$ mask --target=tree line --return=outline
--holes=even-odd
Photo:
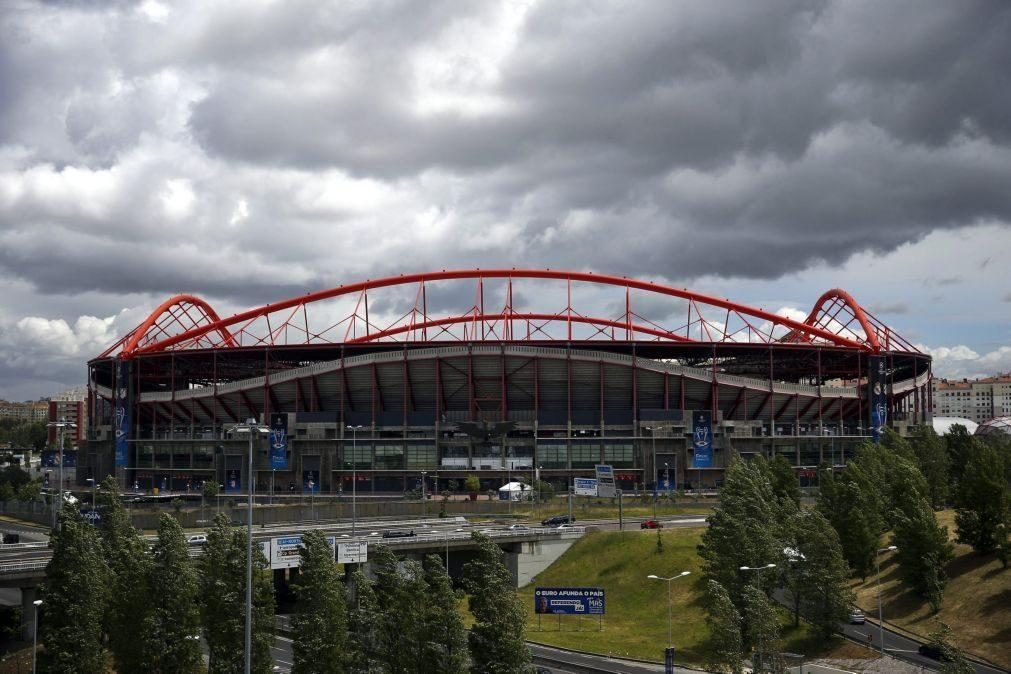
[[[59,528],[52,535],[53,557],[46,570],[39,664],[41,672],[97,674],[109,671],[167,674],[238,674],[243,672],[247,534],[219,513],[208,533],[203,555],[192,561],[184,532],[174,517],[162,513],[155,542],[151,546],[133,527],[119,499],[116,480],[108,478],[99,494],[100,526],[95,528],[71,508],[61,512]],[[524,671],[530,660],[524,637],[525,617],[500,550],[489,538],[475,533],[477,553],[465,566],[463,583],[474,622],[468,634],[459,611],[462,595],[455,591],[438,555],[419,562],[401,560],[385,545],[370,546],[369,576],[360,569],[345,579],[324,534],[315,530],[302,536],[300,568],[293,581],[296,612],[292,619],[294,674],[398,674],[456,672],[504,673]],[[252,672],[271,673],[275,606],[271,572],[264,556],[254,547]],[[201,652],[201,638],[209,655],[206,669]]]
[[[940,610],[947,581],[946,566],[954,555],[946,527],[938,525],[934,509],[955,505],[956,541],[970,545],[979,554],[995,554],[1007,569],[1009,554],[1011,442],[1006,438],[981,439],[970,435],[959,426],[942,439],[930,428],[918,428],[908,440],[888,429],[879,444],[865,442],[838,475],[826,466],[820,468],[817,504],[812,508],[801,507],[799,484],[793,467],[780,455],[767,462],[761,455],[749,462],[733,456],[720,497],[699,547],[707,591],[707,617],[717,671],[742,672],[745,654],[751,654],[755,671],[780,671],[784,665],[778,653],[779,625],[772,596],[790,605],[796,625],[803,614],[821,637],[829,637],[846,618],[852,597],[847,580],[854,575],[865,578],[875,570],[876,558],[883,545],[893,545],[902,581],[936,611]],[[936,638],[950,657],[948,671],[963,671],[966,665],[959,651],[944,640],[948,633],[941,630]]]

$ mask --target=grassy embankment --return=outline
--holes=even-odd
[[[960,648],[983,657],[1005,668],[1011,668],[1011,569],[1004,570],[994,555],[978,556],[969,546],[956,544],[955,557],[948,566],[949,579],[940,613],[936,617],[951,626]],[[927,637],[937,625],[928,605],[912,593],[903,588],[896,561],[892,552],[881,556],[881,588],[885,620],[920,637]],[[858,603],[868,615],[877,616],[876,580],[873,574],[864,581],[854,580],[852,584]],[[953,543],[955,538],[954,511],[948,510],[937,513],[938,521],[947,526]]]
[[[679,662],[703,664],[709,656],[700,565],[696,550],[702,529],[678,529],[662,531],[663,552],[658,555],[655,532],[596,532],[581,539],[531,584],[518,591],[528,611],[527,636],[531,641],[605,654],[611,654],[661,662],[667,639],[667,583],[646,579],[649,574],[668,577],[689,569],[692,575],[673,583],[673,643],[677,649]],[[543,616],[538,630],[538,619],[533,609],[533,592],[535,586],[583,586],[602,587],[606,590],[607,612],[599,632],[596,619],[562,616],[560,632],[556,616]],[[826,657],[873,657],[869,651],[838,640],[825,644],[816,639],[805,625],[796,630],[784,610],[783,615],[784,635],[782,650]]]
[[[618,519],[619,510],[616,500],[581,497],[575,497],[573,503],[573,515],[577,520]],[[679,515],[710,515],[713,506],[717,501],[709,499],[695,500],[688,498],[680,498],[676,504],[661,498],[656,505],[656,516],[660,518]],[[556,515],[569,514],[567,499],[563,497],[556,497],[549,502],[533,505],[526,503],[517,503],[513,510],[513,514],[538,520]],[[641,519],[654,517],[654,508],[651,499],[645,498],[628,497],[624,500],[622,510],[624,517]]]

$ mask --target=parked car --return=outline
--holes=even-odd
[[[865,616],[862,611],[854,609],[850,611],[848,616],[849,624],[865,624]]]
[[[641,529],[662,529],[663,527],[662,523],[654,519],[649,519],[642,522],[640,526]]]
[[[202,546],[206,544],[208,539],[205,534],[194,534],[187,537],[187,544],[191,546]]]
[[[941,661],[942,660],[946,660],[944,653],[940,647],[935,644],[930,643],[926,643],[919,646],[918,651],[919,654],[932,659]]]
[[[414,530],[387,530],[382,533],[382,538],[400,538],[413,537],[416,535]]]
[[[551,517],[545,519],[541,521],[542,526],[555,526],[563,524],[575,523],[575,517],[570,517],[567,515],[559,515]]]

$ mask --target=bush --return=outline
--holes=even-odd
[[[469,475],[466,479],[464,483],[464,491],[472,494],[480,491],[480,482],[479,478],[475,475]]]

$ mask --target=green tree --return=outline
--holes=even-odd
[[[23,502],[31,502],[36,501],[40,497],[42,480],[40,478],[22,485],[16,489],[16,500]]]
[[[292,645],[294,661],[293,674],[345,674],[348,665],[347,610],[344,588],[340,572],[333,558],[333,551],[322,532],[316,530],[303,534],[300,549],[300,572],[294,587],[297,611],[292,621],[295,634]]]
[[[105,608],[108,570],[102,557],[100,543],[94,527],[87,523],[75,509],[65,509],[60,513],[59,527],[51,536],[53,555],[46,569],[46,580],[42,588],[46,619],[42,621],[41,640],[44,645],[39,657],[41,671],[62,674],[100,674],[106,671],[105,653],[102,641],[102,619]]]
[[[388,670],[383,662],[379,639],[381,615],[381,610],[372,584],[360,568],[352,574],[353,602],[349,614],[349,633],[350,649],[349,656],[350,662],[349,671],[358,674],[386,674]]]
[[[965,656],[962,650],[953,642],[951,629],[947,624],[938,620],[938,627],[928,636],[928,643],[940,651],[943,665],[940,671],[944,674],[972,674],[976,671],[972,664]]]
[[[790,542],[791,553],[788,557],[784,574],[787,591],[794,605],[794,623],[798,625],[801,612],[813,624],[821,637],[826,638],[836,631],[838,624],[846,619],[847,609],[853,598],[847,583],[849,569],[845,561],[837,532],[818,510],[799,511],[793,519],[793,538]]]
[[[844,557],[854,572],[864,579],[874,570],[874,555],[885,527],[884,521],[880,513],[881,507],[877,491],[869,482],[865,474],[851,462],[837,479],[831,471],[822,471],[820,478],[819,498],[817,508],[833,526],[838,534]]]
[[[204,634],[209,653],[209,674],[239,674],[244,670],[246,563],[246,531],[233,528],[224,514],[218,514],[208,534],[208,540],[199,564]],[[274,613],[273,588],[266,561],[258,550],[254,547],[253,602],[253,653],[251,670],[257,674],[265,674],[271,671],[272,664],[270,650],[273,641]]]
[[[928,497],[933,507],[942,507],[947,501],[949,490],[949,459],[944,443],[931,426],[917,426],[914,431],[911,443],[915,454],[917,463],[927,483],[928,489]]]
[[[720,501],[709,518],[709,526],[702,536],[698,551],[703,561],[703,573],[706,580],[714,580],[725,588],[734,604],[743,612],[743,589],[747,582],[739,570],[741,566],[752,566],[778,560],[783,551],[773,525],[780,513],[772,506],[774,499],[769,481],[760,466],[747,463],[735,457],[727,470]],[[770,590],[773,580],[769,573],[762,581]]]
[[[968,432],[965,426],[958,424],[950,426],[949,432],[944,437],[945,444],[949,461],[949,476],[952,489],[956,490],[964,468],[968,463],[975,448],[978,443],[978,439]]]
[[[711,667],[714,671],[732,674],[743,674],[742,616],[731,600],[725,588],[714,580],[707,581],[706,622],[709,629],[712,658]]]
[[[890,428],[886,428],[880,439],[880,446],[911,462],[916,461],[916,453],[911,443],[900,435],[894,430]]]
[[[777,454],[769,464],[769,477],[773,493],[778,498],[791,500],[799,506],[801,496],[799,480],[795,470],[784,456]]]
[[[198,600],[199,594],[196,572],[190,560],[188,547],[182,528],[174,517],[164,513],[159,516],[158,538],[153,547],[150,588],[154,591],[145,599],[153,604],[144,623],[144,641],[148,659],[144,671],[166,674],[190,674],[197,671],[201,663],[199,644],[200,617]]]
[[[947,528],[938,525],[932,508],[925,498],[917,497],[904,505],[897,513],[893,537],[894,544],[898,546],[897,556],[900,572],[905,582],[918,594],[929,603],[934,613],[939,612],[947,579],[945,568],[953,556],[953,547],[949,541]]]
[[[503,562],[503,551],[486,536],[476,533],[472,535],[478,547],[475,557],[464,566],[464,588],[469,595],[469,608],[475,619],[469,637],[471,657],[471,672],[475,674],[510,674],[523,671],[529,665],[530,654],[525,642],[525,627],[526,613],[516,594],[513,578]]]
[[[748,584],[743,591],[746,642],[753,651],[753,672],[778,672],[782,670],[779,648],[780,628],[777,614],[765,592],[755,585]]]
[[[96,496],[97,506],[102,518],[100,527],[101,551],[108,563],[110,572],[109,585],[110,594],[103,623],[109,639],[109,646],[119,671],[143,671],[147,666],[149,655],[145,648],[144,630],[154,594],[150,585],[152,564],[147,545],[130,522],[129,516],[120,500],[118,484],[114,478],[108,476]]]
[[[1003,522],[998,525],[996,530],[997,536],[997,541],[996,556],[1001,561],[1003,569],[1007,569],[1011,560],[1011,536],[1008,535],[1011,530],[1011,512],[1006,512]]]
[[[415,562],[400,562],[395,555],[386,545],[370,546],[369,556],[375,579],[373,587],[378,604],[380,615],[377,634],[379,651],[389,674],[405,674],[413,672],[422,655],[424,634],[421,610],[426,600],[422,568]]]
[[[438,555],[428,555],[424,563],[424,577],[426,588],[426,594],[423,615],[424,634],[423,653],[419,670],[431,674],[455,674],[466,671],[468,662],[467,639],[465,627],[457,607],[459,597],[453,590],[450,578]]]
[[[995,551],[998,546],[997,528],[1005,519],[1009,504],[1007,479],[1005,479],[1003,462],[994,447],[979,442],[972,452],[968,463],[964,468],[957,492],[957,505],[955,517],[957,542],[971,545],[976,552],[985,554]]]

